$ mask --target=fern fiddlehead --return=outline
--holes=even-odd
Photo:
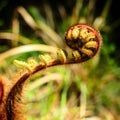
[[[74,25],[68,29],[65,36],[66,44],[75,51],[73,51],[73,55],[75,58],[75,60],[85,61],[96,55],[96,54],[98,51],[101,45],[101,37],[98,31],[97,31],[92,27],[85,24],[76,24],[78,25]]]
[[[15,119],[19,120],[22,118],[17,117],[17,111],[16,107],[20,107],[16,105],[20,100],[21,102],[21,96],[22,90],[26,80],[33,74],[39,71],[48,67],[59,65],[69,64],[85,62],[91,58],[96,55],[100,48],[101,44],[101,37],[99,32],[92,27],[85,24],[77,24],[72,26],[66,31],[65,36],[65,38],[66,44],[74,51],[68,55],[68,52],[64,50],[60,49],[59,49],[55,58],[47,54],[48,55],[40,55],[39,58],[40,58],[40,62],[39,63],[34,60],[28,61],[30,62],[26,63],[22,61],[15,60],[14,63],[19,66],[23,67],[27,69],[27,72],[19,76],[19,77],[14,83],[10,89],[6,97],[5,104],[6,119],[2,119],[5,120],[17,120]],[[21,119],[23,120],[23,118]]]

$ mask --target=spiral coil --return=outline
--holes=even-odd
[[[88,25],[84,24],[76,24],[78,25],[74,25],[69,28],[65,34],[65,40],[67,45],[74,50],[73,55],[74,56],[76,60],[81,59],[88,59],[94,56],[98,51],[101,45],[101,37],[98,31],[96,30],[92,27]]]

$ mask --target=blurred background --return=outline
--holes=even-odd
[[[24,112],[27,116],[27,120],[120,120],[120,48],[119,50],[120,42],[120,15],[119,13],[120,9],[119,5],[119,1],[111,0],[18,0],[1,0],[0,3],[0,76],[5,77],[3,78],[11,81],[15,75],[21,68],[17,68],[13,63],[14,59],[25,61],[25,62],[30,58],[32,58],[39,62],[38,56],[41,54],[50,53],[55,53],[56,48],[62,48],[66,49],[66,45],[64,41],[64,35],[66,30],[72,25],[78,23],[85,23],[94,26],[101,34],[103,42],[102,44],[100,53],[91,60],[85,63],[75,65],[71,65],[55,66],[39,72],[31,77],[27,84],[24,97],[25,101],[25,107]]]

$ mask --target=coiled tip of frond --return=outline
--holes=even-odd
[[[65,35],[65,40],[67,45],[72,49],[79,52],[79,57],[82,61],[82,59],[86,59],[86,60],[91,58],[91,57],[95,56],[101,46],[102,39],[100,33],[92,27],[88,25],[84,24],[76,24],[78,25],[74,25],[70,27],[67,31]],[[76,56],[76,54],[72,54],[74,55]],[[79,59],[77,58],[75,58],[75,59]]]

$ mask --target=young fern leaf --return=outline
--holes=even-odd
[[[68,29],[65,35],[66,44],[71,48],[76,51],[79,51],[77,52],[73,52],[74,58],[77,54],[78,56],[78,52],[80,54],[79,57],[80,55],[80,60],[79,62],[83,61],[87,61],[88,60],[94,56],[96,55],[96,54],[99,50],[101,46],[102,40],[99,32],[92,27],[85,24],[76,24],[78,25],[74,25]]]
[[[97,54],[101,46],[102,41],[101,38],[100,33],[92,27],[88,25],[84,24],[79,24],[71,26],[67,31],[66,30],[65,37],[66,44],[74,51],[67,56],[68,54],[68,52],[64,50],[58,48],[57,57],[53,57],[47,54],[48,55],[41,55],[39,56],[40,60],[40,63],[38,63],[33,59],[28,61],[28,63],[21,61],[15,60],[14,62],[16,65],[27,69],[27,72],[26,72],[19,77],[14,83],[7,94],[4,100],[5,103],[3,107],[5,109],[0,115],[5,115],[4,118],[0,116],[0,120],[24,120],[22,116],[19,116],[19,112],[20,112],[18,105],[21,100],[21,96],[24,85],[26,81],[29,77],[35,73],[44,69],[47,67],[52,67],[52,66],[69,64],[80,63],[84,62],[90,59]],[[3,91],[1,85],[3,84],[0,84],[0,100],[2,100],[3,94],[2,96]],[[18,111],[17,109],[18,107]]]
[[[44,55],[39,55],[40,61],[43,62],[47,67],[47,64],[51,63],[53,60],[53,59],[50,55],[46,54]]]
[[[67,57],[65,53],[66,52],[61,49],[60,48],[57,52],[58,58],[63,64],[66,63]]]
[[[28,63],[23,61],[18,60],[14,60],[14,64],[18,67],[27,69],[30,73],[31,72],[33,68],[37,66],[39,64],[36,62],[37,61],[31,58],[29,60],[28,58]]]
[[[32,70],[31,65],[23,61],[15,60],[14,59],[14,64],[18,67],[24,68],[28,70],[30,73]]]

